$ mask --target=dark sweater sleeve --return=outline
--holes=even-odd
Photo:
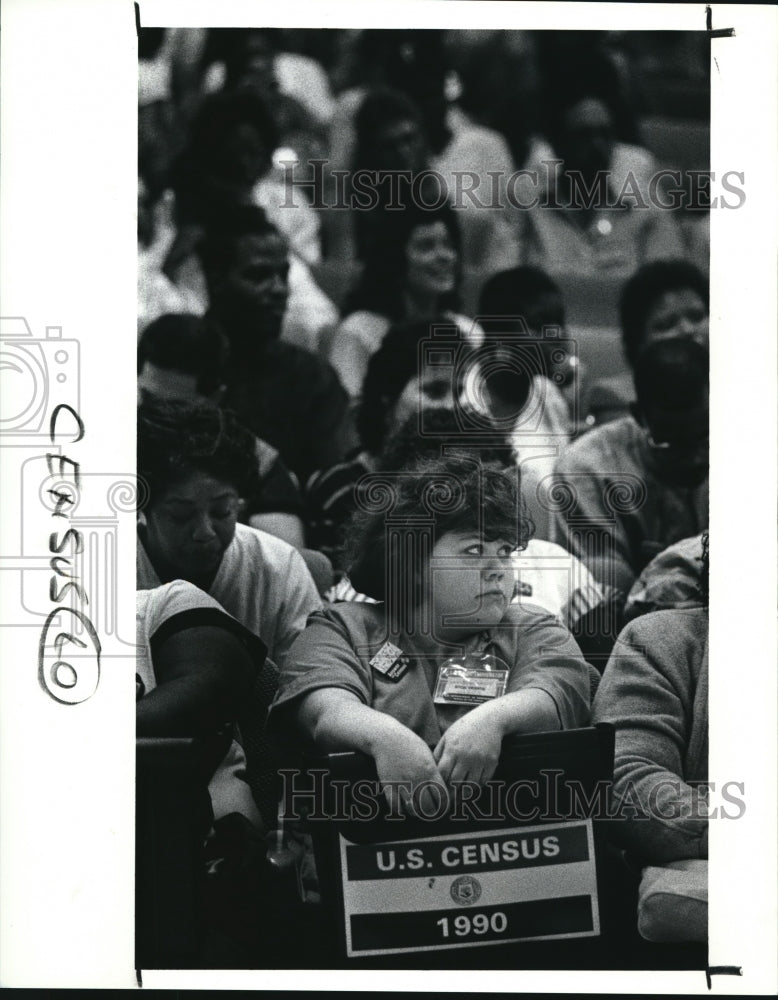
[[[640,568],[636,563],[636,527],[628,511],[637,512],[641,505],[641,471],[630,456],[630,424],[622,422],[587,433],[563,451],[555,466],[553,487],[549,492],[555,500],[551,526],[551,540],[559,543],[583,562],[601,585],[628,593]]]
[[[688,637],[677,634],[665,612],[640,618],[626,627],[617,642],[603,676],[594,704],[593,722],[611,722],[616,728],[613,804],[619,815],[618,830],[625,844],[646,860],[659,862],[707,856],[707,806],[703,792],[685,780],[684,761],[689,742],[696,687],[691,665],[695,652]]]

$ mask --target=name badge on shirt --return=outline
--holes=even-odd
[[[505,694],[510,670],[502,668],[502,661],[491,655],[469,655],[451,658],[445,661],[439,668],[434,693],[434,704],[442,704],[477,705],[501,696]]]
[[[369,662],[370,666],[388,678],[395,681],[400,679],[408,669],[410,661],[400,648],[387,641],[381,647]]]

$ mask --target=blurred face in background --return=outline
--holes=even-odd
[[[197,388],[197,379],[195,375],[163,368],[146,360],[137,380],[139,405],[147,397],[162,400],[176,401],[200,398]]]
[[[534,339],[540,346],[544,356],[545,374],[560,387],[572,382],[578,363],[575,345],[566,339],[566,330],[564,304],[560,294],[548,291],[538,295],[536,299],[525,307],[524,316],[528,328]],[[544,336],[543,330],[550,326],[559,328],[559,337]]]
[[[259,347],[269,339],[275,339],[279,336],[289,293],[288,279],[289,267],[287,246],[282,237],[274,232],[258,236],[245,236],[238,239],[233,252],[233,261],[213,292],[213,305],[230,322],[228,332],[232,347],[238,356],[245,358],[252,353],[252,347]]]
[[[643,348],[658,341],[687,335],[706,348],[709,342],[709,314],[707,305],[695,290],[689,288],[664,292],[649,308],[645,319]]]
[[[580,171],[584,178],[593,178],[597,172],[607,170],[610,165],[614,141],[614,133],[612,117],[607,107],[602,101],[592,98],[585,98],[568,109],[562,117],[560,135],[556,144],[559,155],[564,161],[565,171],[573,170]]]
[[[404,425],[408,419],[414,415],[420,417],[422,412],[435,408],[452,410],[454,403],[454,397],[451,376],[432,372],[421,375],[415,374],[407,383],[390,413],[387,420],[388,425],[387,429],[390,434]]]
[[[420,225],[413,229],[406,246],[407,284],[411,294],[420,298],[436,297],[449,294],[455,290],[458,255],[448,229],[443,221],[438,220],[428,225]]]
[[[215,169],[220,177],[231,182],[239,188],[252,188],[261,177],[268,172],[272,163],[272,150],[268,148],[258,129],[250,121],[236,122],[223,133],[217,149],[213,153]]]
[[[278,84],[275,72],[275,55],[270,41],[263,32],[249,31],[245,37],[239,65],[234,82],[235,86],[242,86],[256,90],[266,97],[273,97],[278,91]]]
[[[376,129],[372,144],[372,169],[387,171],[409,171],[414,174],[424,169],[426,165],[426,146],[421,127],[415,120],[410,118],[387,122]]]

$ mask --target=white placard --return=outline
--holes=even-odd
[[[501,944],[512,942],[597,936],[600,929],[592,821],[463,833],[374,844],[354,844],[339,834],[347,956],[352,957]]]

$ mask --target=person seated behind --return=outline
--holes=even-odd
[[[701,578],[704,546],[708,533],[701,533],[693,537],[686,538],[667,547],[649,563],[632,586],[624,608],[625,623],[641,615],[660,610],[693,608],[701,606]]]
[[[531,341],[539,346],[543,362],[542,374],[564,398],[570,414],[571,428],[575,433],[581,403],[579,397],[584,375],[574,342],[566,339],[566,319],[564,298],[558,284],[541,269],[529,266],[520,266],[496,273],[487,280],[480,293],[478,319],[488,336],[502,333],[521,334],[526,330]]]
[[[224,401],[254,433],[278,449],[282,459],[302,484],[315,471],[342,459],[345,449],[346,394],[333,368],[308,351],[279,339],[287,305],[289,260],[286,243],[259,207],[248,205],[227,207],[208,229],[199,251],[209,290],[210,308],[207,316],[229,340],[230,364]]]
[[[621,633],[605,671],[594,702],[593,721],[611,723],[616,729],[613,805],[623,813],[613,832],[644,869],[639,893],[638,928],[642,935],[652,941],[705,941],[707,936],[707,889],[708,817],[706,784],[708,777],[708,680],[707,539],[705,535],[701,608],[651,612],[631,622]]]
[[[243,498],[256,490],[257,475],[253,437],[229,412],[204,402],[156,403],[148,400],[138,409],[138,474],[146,484],[145,504],[138,524],[137,587],[145,590],[175,579],[183,579],[202,589],[267,646],[268,656],[280,667],[309,614],[322,606],[316,588],[302,556],[289,544],[264,532],[237,522]]]
[[[592,430],[571,444],[559,459],[545,500],[554,510],[551,536],[585,563],[601,584],[620,590],[625,598],[636,578],[650,560],[670,544],[706,529],[708,522],[708,482],[709,360],[707,350],[689,337],[655,342],[640,355],[635,373],[636,402],[632,415]]]
[[[268,103],[277,124],[278,135],[277,146],[293,146],[295,138],[317,137],[332,112],[328,81],[322,67],[311,59],[288,50],[289,31],[282,29],[217,28],[208,30],[208,42],[203,57],[203,89],[208,92],[229,91],[248,91]]]
[[[452,786],[466,780],[482,783],[491,778],[499,759],[503,737],[511,733],[548,731],[587,725],[589,717],[589,675],[581,654],[567,630],[552,616],[528,605],[510,605],[513,590],[512,553],[526,544],[531,528],[521,514],[517,478],[462,454],[422,464],[392,478],[391,515],[383,503],[362,514],[353,533],[354,549],[362,563],[353,571],[354,584],[364,590],[379,584],[385,604],[343,603],[314,616],[289,652],[269,718],[269,726],[287,731],[293,719],[302,737],[321,751],[357,750],[372,756],[389,801],[413,812],[413,793],[424,781]],[[447,658],[466,655],[469,665],[500,667],[498,693],[484,701],[476,695],[463,704],[449,695],[452,678],[444,665]],[[397,800],[397,781],[410,783],[408,797]],[[428,527],[418,529],[419,515],[428,518]],[[369,508],[370,490],[362,497]]]
[[[553,474],[555,460],[570,441],[574,430],[575,359],[566,352],[569,342],[562,339],[564,328],[564,308],[559,288],[543,273],[534,267],[510,269],[492,277],[482,289],[478,321],[485,331],[486,338],[463,390],[474,409],[483,409],[506,430],[516,464],[521,468],[523,493],[538,538],[550,540],[551,516],[539,493],[542,481]],[[570,397],[566,399],[559,386],[568,380]]]
[[[297,190],[286,189],[283,180],[276,177],[273,171],[273,153],[279,145],[278,126],[272,107],[264,96],[242,87],[204,96],[191,127],[188,144],[174,166],[174,176],[180,202],[179,207],[187,219],[192,220],[208,209],[207,201],[251,202],[264,209],[273,223],[283,232],[293,253],[309,263],[317,261],[320,256],[317,216],[307,201]]]
[[[137,199],[138,219],[137,236],[137,329],[139,333],[153,320],[163,313],[177,311],[197,310],[200,306],[197,297],[184,288],[177,287],[164,271],[164,265],[174,239],[175,231],[170,218],[172,208],[170,192],[155,188],[145,176],[148,172],[143,164],[139,164]]]
[[[167,314],[149,324],[138,340],[137,361],[139,396],[141,400],[147,396],[160,400],[187,400],[219,403],[224,393],[228,352],[226,341],[216,328],[199,317],[189,314]],[[304,530],[301,518],[302,502],[298,482],[281,460],[277,450],[259,438],[254,438],[259,477],[259,490],[255,496],[248,498],[240,516],[241,521],[283,539],[297,548],[304,546]]]
[[[639,355],[649,345],[660,340],[688,336],[707,348],[709,339],[709,280],[690,262],[678,258],[654,261],[641,267],[625,284],[621,293],[619,306],[622,343],[628,369],[625,373],[595,382],[591,387],[585,402],[588,424],[602,424],[626,415],[634,398],[632,379]]]
[[[252,688],[255,675],[264,663],[266,650],[262,643],[222,609],[216,600],[184,580],[175,580],[157,587],[136,591],[136,732],[138,737],[209,737],[236,719]],[[257,809],[242,770],[229,766],[230,752],[223,760],[213,762],[215,770],[208,786],[215,820],[236,812],[251,819],[256,826],[260,825]]]
[[[333,120],[330,137],[330,180],[333,188],[337,168],[343,168],[353,178],[363,171],[372,173],[374,190],[369,212],[357,210],[365,201],[356,182],[346,189],[346,201],[358,211],[345,212],[334,209],[325,215],[327,251],[334,259],[363,258],[373,222],[393,200],[408,205],[418,189],[411,190],[410,179],[432,170],[440,177],[433,196],[423,198],[429,205],[445,199],[455,208],[463,234],[463,265],[466,272],[497,270],[508,265],[516,253],[510,222],[504,211],[507,178],[514,172],[513,159],[502,135],[473,123],[461,109],[451,105],[445,92],[445,53],[433,37],[418,38],[418,31],[363,31],[364,40],[379,43],[370,67],[373,78],[369,86],[347,91],[338,98],[340,107]],[[466,195],[473,175],[484,180],[489,173],[491,184],[483,184],[474,200]],[[394,69],[380,63],[388,58]],[[406,174],[409,182],[403,185],[401,174]],[[327,203],[336,204],[333,192]],[[390,193],[399,190],[399,198]]]
[[[456,324],[467,339],[477,341],[481,333],[470,318],[458,314],[459,298],[461,241],[455,212],[446,205],[435,209],[425,209],[410,205],[386,214],[366,249],[364,268],[344,307],[345,317],[335,330],[328,346],[328,357],[352,399],[360,393],[371,355],[377,350],[392,324],[420,320],[430,321],[443,314],[448,325]]]
[[[278,133],[272,110],[261,96],[250,91],[238,90],[207,95],[201,103],[191,129],[188,144],[175,163],[171,178],[174,191],[176,233],[165,262],[166,273],[198,303],[191,311],[204,312],[208,305],[207,283],[195,255],[204,231],[218,223],[225,209],[241,204],[258,206],[284,237],[289,250],[288,300],[279,335],[285,341],[316,352],[320,337],[337,323],[338,310],[317,285],[309,267],[320,258],[317,214],[298,188],[288,187],[273,167],[273,154],[278,145]]]
[[[516,581],[513,603],[529,603],[556,615],[575,635],[577,626],[583,616],[592,612],[604,599],[603,591],[583,564],[559,545],[532,536],[524,548],[513,553],[513,565]],[[379,460],[379,470],[397,472],[412,467],[422,459],[439,459],[454,448],[482,461],[495,464],[507,470],[511,464],[509,449],[504,447],[498,432],[494,433],[492,443],[484,433],[474,440],[462,427],[457,415],[450,405],[428,409],[424,414],[422,431],[418,412],[411,412],[389,437]],[[522,482],[522,504],[525,495]]]
[[[657,169],[652,157],[642,150],[616,143],[616,112],[612,82],[598,73],[597,57],[589,54],[554,69],[546,84],[545,130],[551,146],[536,150],[529,165],[536,178],[525,189],[514,192],[515,201],[525,209],[514,212],[520,248],[520,263],[534,264],[555,275],[570,274],[588,276],[631,273],[649,260],[683,255],[682,235],[672,213],[661,208],[651,197],[650,181]]]
[[[342,162],[346,170],[346,203],[352,207],[363,204],[364,196],[359,197],[359,181],[362,177],[375,176],[375,206],[366,211],[344,211],[335,207],[325,212],[323,218],[328,231],[328,254],[340,260],[364,259],[371,241],[385,218],[388,204],[397,203],[401,200],[393,195],[388,181],[395,173],[399,184],[400,171],[414,177],[428,166],[428,152],[419,108],[407,95],[392,89],[377,88],[360,95],[361,104],[356,113],[354,122],[355,130],[349,143],[351,154]],[[330,147],[335,158],[346,156],[346,149],[342,145]]]
[[[453,406],[453,390],[449,374],[433,369],[420,372],[418,343],[428,338],[432,325],[451,323],[444,315],[430,319],[396,324],[387,331],[375,353],[369,358],[355,421],[361,449],[347,461],[317,472],[310,478],[305,488],[306,516],[311,544],[328,556],[337,570],[343,570],[342,533],[355,509],[354,487],[361,477],[377,468],[382,450],[389,437],[412,415]]]

